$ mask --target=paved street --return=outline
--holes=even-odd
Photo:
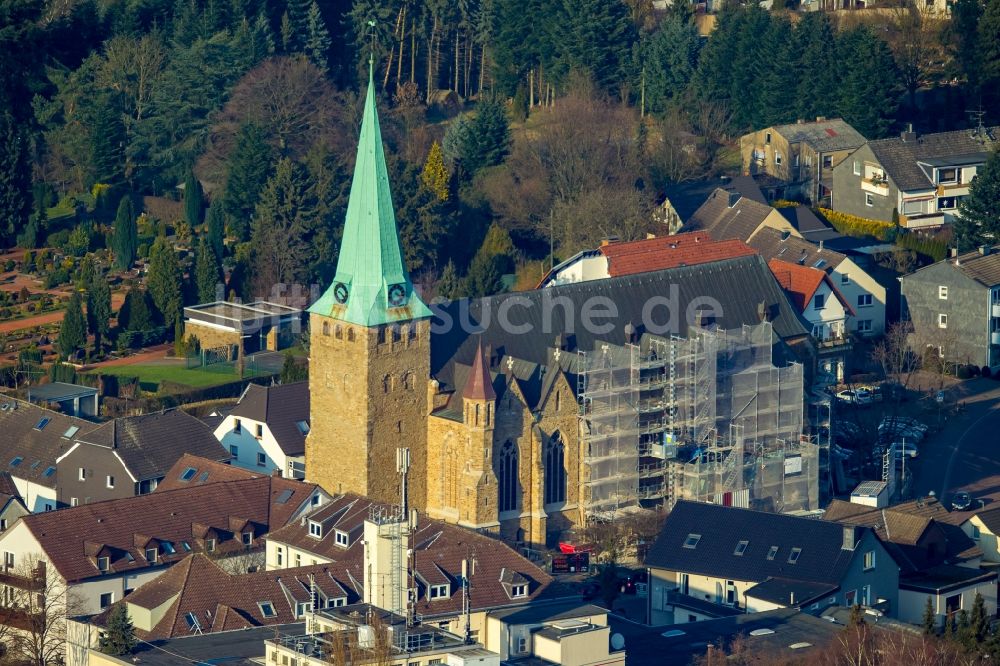
[[[1000,382],[993,379],[974,379],[948,389],[948,399],[964,403],[965,409],[957,415],[945,418],[940,429],[930,435],[920,447],[920,459],[913,464],[914,477],[913,495],[925,495],[932,491],[947,501],[953,492],[963,489],[973,490],[976,496],[997,494],[1000,498]]]

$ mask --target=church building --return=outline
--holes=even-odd
[[[434,518],[501,536],[510,542],[534,546],[550,544],[565,530],[583,521],[587,478],[577,399],[579,350],[591,351],[612,344],[638,343],[648,337],[641,324],[647,303],[680,283],[679,307],[709,296],[724,307],[716,324],[728,328],[767,321],[782,349],[809,336],[759,255],[734,257],[724,261],[494,297],[466,303],[465,324],[459,311],[431,310],[414,289],[404,261],[395,219],[372,82],[370,77],[337,271],[329,289],[310,307],[310,428],[306,441],[306,478],[332,493],[357,493],[379,501],[400,502],[400,485],[396,467],[396,448],[409,447],[408,504]],[[599,334],[574,325],[573,316],[595,295],[615,302],[618,313]],[[498,324],[497,309],[516,296],[519,306],[505,308],[524,332],[515,333]],[[453,323],[432,334],[432,319],[444,313]],[[675,336],[688,334],[680,317]]]

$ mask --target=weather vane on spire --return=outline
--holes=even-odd
[[[367,23],[369,30],[370,50],[369,61],[370,67],[373,67],[374,57],[374,47],[376,36],[375,27],[377,22],[373,19],[369,19]]]

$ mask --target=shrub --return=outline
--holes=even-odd
[[[991,375],[991,370],[989,366],[983,366],[981,370],[981,375],[985,378],[989,378]]]
[[[897,236],[896,243],[901,247],[912,250],[929,258],[936,262],[945,258],[947,254],[947,243],[944,241],[922,236],[914,233],[902,233]]]
[[[957,367],[957,378],[964,380],[969,379],[972,375],[969,366],[964,365]]]
[[[840,212],[825,208],[820,208],[816,211],[824,218],[839,232],[846,235],[858,237],[871,236],[883,241],[891,240],[896,232],[896,228],[892,223],[869,219]]]

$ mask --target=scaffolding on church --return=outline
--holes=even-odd
[[[579,352],[578,394],[580,402],[580,429],[584,455],[584,506],[588,518],[609,518],[631,507],[648,507],[688,499],[785,511],[808,510],[819,507],[819,445],[804,434],[804,381],[802,364],[790,363],[779,368],[772,362],[773,334],[769,322],[730,330],[691,327],[688,338],[648,336],[621,346],[608,344],[589,352]]]

